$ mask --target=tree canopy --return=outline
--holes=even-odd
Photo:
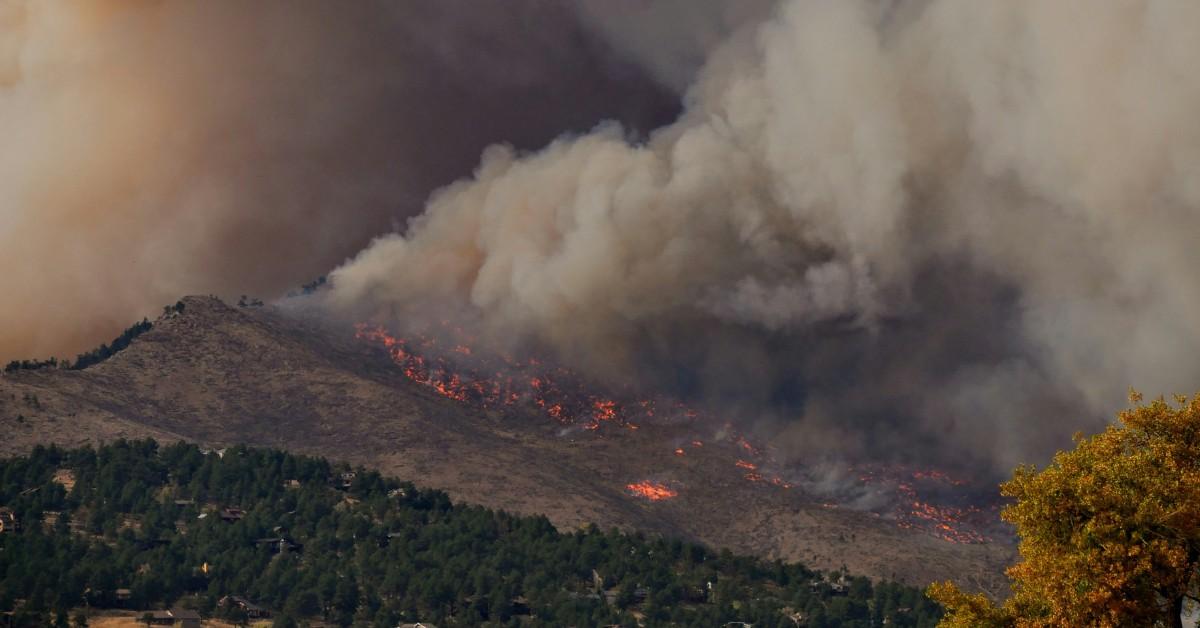
[[[232,598],[244,599],[273,613],[278,626],[318,620],[335,625],[391,625],[413,621],[494,626],[691,625],[714,626],[737,620],[768,627],[792,627],[802,617],[810,628],[888,626],[899,628],[932,628],[942,611],[916,588],[837,573],[821,574],[798,564],[740,556],[680,540],[589,527],[560,532],[545,517],[521,516],[452,502],[444,492],[424,489],[363,469],[273,450],[234,447],[214,453],[186,443],[161,446],[152,441],[120,441],[97,448],[36,447],[28,456],[0,460],[0,505],[21,524],[0,534],[0,612],[14,612],[14,625],[46,625],[52,616],[67,617],[81,606],[141,611],[179,605],[237,622],[246,618]]]
[[[942,627],[1141,626],[1182,626],[1180,616],[1187,599],[1196,600],[1200,562],[1200,396],[1174,398],[1174,404],[1161,399],[1143,405],[1141,396],[1131,392],[1132,408],[1119,414],[1119,423],[1088,439],[1077,435],[1075,450],[1059,453],[1044,471],[1022,466],[1001,490],[1015,502],[1004,510],[1003,517],[1018,528],[1021,562],[1008,570],[1014,595],[999,607],[982,595],[968,595],[949,582],[932,586],[929,593],[948,609]]]

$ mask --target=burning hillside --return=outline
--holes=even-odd
[[[453,334],[455,340],[448,342],[434,335],[419,334],[402,337],[391,335],[382,327],[359,324],[356,336],[383,346],[407,378],[453,400],[471,403],[485,409],[532,408],[564,426],[596,431],[604,424],[636,431],[641,422],[661,420],[695,420],[699,414],[681,403],[664,403],[651,399],[638,399],[632,390],[616,391],[612,394],[599,394],[587,386],[582,378],[569,369],[534,358],[519,360],[508,355],[474,350],[472,338],[462,330],[444,324],[440,331]]]
[[[678,496],[678,492],[663,484],[647,481],[642,482],[631,483],[626,486],[627,490],[631,493],[651,501],[660,501],[676,497]]]
[[[994,543],[948,543],[930,534],[933,524],[916,519],[909,530],[880,497],[866,504],[861,495],[896,495],[895,485],[883,475],[870,486],[860,480],[864,466],[845,473],[833,489],[819,483],[831,473],[792,461],[776,443],[730,428],[708,408],[663,397],[638,396],[633,389],[599,385],[574,371],[562,371],[548,362],[496,368],[503,360],[482,350],[488,344],[439,332],[435,345],[422,347],[415,335],[386,334],[403,340],[410,360],[398,362],[371,326],[354,338],[353,328],[272,305],[238,308],[208,297],[187,297],[183,311],[161,319],[117,356],[83,371],[48,369],[0,374],[0,427],[6,435],[0,451],[20,454],[41,443],[65,445],[153,437],[162,442],[188,440],[218,449],[242,443],[286,448],[331,457],[446,489],[456,501],[527,514],[544,514],[561,530],[589,524],[693,538],[713,547],[798,562],[823,570],[840,568],[917,584],[959,575],[996,574],[1010,559],[1011,545],[1003,535]],[[561,420],[539,406],[528,376],[548,374],[558,395],[544,401],[563,405]],[[937,507],[962,505],[949,499],[951,492],[967,488],[946,484],[945,495],[916,479],[917,500]],[[488,400],[472,384],[491,384],[499,371],[512,376],[513,384]],[[648,417],[638,400],[653,400],[654,417]],[[606,399],[599,414],[613,420],[597,420],[593,402]],[[405,372],[419,355],[427,367]]]
[[[919,469],[895,465],[863,465],[847,467],[854,478],[832,491],[813,478],[817,472],[797,464],[781,464],[770,446],[757,445],[735,429],[732,423],[677,399],[644,397],[631,387],[599,387],[568,368],[535,357],[522,359],[482,349],[470,333],[444,322],[434,332],[396,336],[380,326],[357,324],[356,338],[384,348],[403,376],[443,397],[488,411],[537,413],[563,427],[561,434],[590,434],[601,439],[609,429],[636,431],[643,426],[669,425],[688,429],[692,435],[682,444],[663,449],[663,469],[678,469],[692,451],[704,447],[707,440],[727,461],[728,472],[750,485],[787,492],[799,487],[795,499],[833,496],[827,507],[866,510],[905,529],[919,530],[951,543],[984,543],[990,539],[984,531],[995,527],[998,512],[993,501],[967,490],[968,483],[935,469]],[[672,486],[655,480],[634,480],[624,486],[629,493],[655,503],[674,498],[687,490],[685,481]],[[866,507],[861,503],[864,493],[872,496]]]

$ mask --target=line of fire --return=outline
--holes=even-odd
[[[787,492],[803,484],[803,470],[780,468],[767,447],[756,445],[726,422],[721,423],[709,415],[678,400],[640,399],[630,389],[603,393],[569,369],[534,358],[524,360],[476,349],[469,335],[446,324],[437,337],[420,333],[399,337],[380,326],[358,324],[355,338],[384,348],[405,378],[452,400],[486,410],[519,410],[536,412],[565,427],[596,434],[606,429],[637,431],[640,426],[664,419],[697,427],[718,424],[724,440],[732,444],[728,468],[745,482]],[[851,466],[858,487],[887,497],[871,511],[901,528],[924,532],[947,542],[964,544],[985,543],[991,539],[982,530],[993,529],[998,519],[998,504],[972,504],[961,489],[966,483],[936,469],[916,469],[900,465]],[[654,504],[675,499],[687,492],[683,486],[653,479],[638,479],[623,486],[628,494]],[[665,458],[687,459],[688,451],[706,446],[704,438],[700,434],[666,451]],[[856,508],[852,499],[822,501],[824,508]]]

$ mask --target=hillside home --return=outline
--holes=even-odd
[[[237,608],[243,611],[249,619],[253,620],[260,619],[267,619],[271,617],[271,612],[266,609],[251,602],[245,598],[237,596],[227,596],[219,599],[219,605],[223,607]]]
[[[299,552],[303,546],[286,537],[276,537],[272,538],[266,538],[255,540],[256,545],[269,547],[274,554],[285,554],[291,552]]]
[[[184,628],[200,628],[201,624],[201,617],[195,610],[175,609],[170,610],[154,611],[150,613],[149,625],[174,626],[178,626]]]
[[[0,508],[0,533],[19,531],[19,522],[15,514],[11,509],[5,508]]]

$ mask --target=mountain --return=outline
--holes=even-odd
[[[937,511],[915,513],[918,523],[929,517],[933,525],[923,527],[884,513],[857,510],[794,486],[775,485],[745,470],[753,465],[750,445],[735,438],[707,438],[701,446],[690,446],[694,428],[678,424],[641,424],[636,430],[606,425],[594,430],[567,430],[541,413],[516,407],[488,409],[447,397],[406,375],[384,348],[355,336],[355,329],[278,306],[235,307],[211,297],[187,297],[122,350],[84,369],[17,369],[0,376],[0,454],[16,454],[50,442],[70,447],[125,438],[151,437],[163,441],[185,440],[216,448],[239,444],[274,447],[361,465],[451,494],[453,499],[522,514],[544,514],[561,530],[593,523],[678,537],[740,552],[800,562],[820,570],[837,569],[919,585],[947,578],[1002,596],[1002,569],[1015,556],[1011,537],[1003,533],[958,543],[938,535]],[[901,501],[913,495],[911,483],[901,482]]]

